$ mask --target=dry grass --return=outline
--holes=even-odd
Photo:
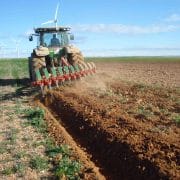
[[[0,138],[1,142],[0,151],[0,179],[13,178],[17,179],[21,177],[27,179],[31,177],[35,179],[38,179],[42,177],[50,177],[53,175],[47,171],[50,166],[44,167],[44,166],[39,169],[39,167],[37,164],[36,168],[32,167],[30,162],[36,157],[40,157],[43,159],[47,159],[45,151],[45,146],[41,145],[34,147],[33,144],[39,142],[45,142],[44,135],[38,132],[31,126],[25,126],[27,120],[23,113],[22,113],[24,108],[29,108],[28,104],[24,102],[26,100],[20,100],[15,98],[11,98],[6,100],[1,101],[1,112],[3,115],[0,121]],[[12,88],[8,91],[11,92]]]

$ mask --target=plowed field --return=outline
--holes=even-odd
[[[58,124],[64,128],[75,143],[86,155],[102,175],[94,175],[90,176],[86,175],[82,179],[95,179],[95,176],[100,180],[104,175],[106,179],[180,179],[180,97],[180,93],[179,89],[180,85],[180,63],[138,63],[97,63],[98,68],[98,72],[96,76],[88,77],[77,82],[71,83],[61,88],[48,91],[46,97],[42,99],[38,103],[47,110],[57,123],[50,125],[50,130],[55,137],[62,136],[61,132],[58,133],[57,128]]]

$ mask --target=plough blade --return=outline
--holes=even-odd
[[[67,81],[73,81],[79,79],[88,75],[91,75],[95,73],[96,71],[96,67],[94,63],[93,62],[89,63],[86,63],[82,62],[82,63],[74,65],[75,66],[69,65],[55,67],[51,67],[49,71],[48,70],[47,68],[44,68],[40,70],[36,70],[35,72],[36,76],[36,81],[32,82],[32,85],[35,86],[39,86],[41,89],[43,96],[44,94],[44,87],[49,87],[50,90],[52,86],[60,87],[58,86],[60,85]]]

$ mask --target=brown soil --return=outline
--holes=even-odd
[[[80,147],[77,144],[62,125],[57,121],[46,107],[37,100],[35,103],[37,105],[45,110],[46,114],[46,119],[48,126],[48,130],[50,133],[51,137],[53,137],[59,145],[63,144],[67,144],[71,147],[73,151],[73,155],[75,158],[76,159],[82,163],[83,167],[82,166],[81,178],[86,179],[94,180],[99,179],[104,180],[105,178],[99,171],[99,169],[90,159],[88,154],[84,151],[82,147]]]
[[[115,77],[121,80],[129,81],[137,83],[141,83],[151,85],[161,86],[168,87],[180,87],[180,63],[178,62],[137,62],[128,62],[130,63],[124,62],[120,62],[122,63],[96,63],[99,73],[104,75],[107,76]]]
[[[73,139],[74,146],[78,145],[86,152],[86,156],[90,158],[95,163],[94,170],[96,165],[107,179],[180,179],[180,145],[179,136],[180,132],[178,120],[180,115],[180,104],[179,100],[180,94],[178,87],[180,86],[179,73],[180,64],[176,63],[118,63],[98,63],[99,72],[95,77],[89,77],[80,81],[52,91],[48,92],[46,96],[40,103],[45,105],[47,109],[56,122],[52,127],[63,126],[66,131]],[[55,138],[58,139],[62,131],[57,130]],[[97,173],[101,176],[100,172],[92,170],[97,178]],[[148,73],[151,68],[151,77]]]

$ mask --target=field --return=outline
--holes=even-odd
[[[180,128],[180,58],[167,57],[141,57],[129,58],[125,57],[123,58],[87,58],[88,62],[92,60],[97,64],[97,71],[96,75],[87,77],[79,81],[69,83],[64,86],[48,91],[46,96],[43,99],[36,88],[30,88],[29,85],[26,60],[0,60],[1,108],[3,115],[0,127],[0,138],[4,144],[5,149],[0,156],[0,177],[3,178],[7,177],[18,178],[20,173],[23,178],[30,176],[36,179],[44,177],[51,178],[58,176],[62,178],[101,179],[180,179],[180,142],[179,140]],[[33,122],[30,126],[24,126],[28,121],[33,119],[31,111],[29,119],[28,109],[34,110],[34,106],[39,108],[35,114],[44,112],[43,120],[46,125],[46,133],[42,132],[42,127],[38,125],[38,132]],[[40,164],[47,164],[46,167],[39,170],[32,162],[37,155],[41,156],[42,160]],[[54,144],[52,149],[47,149],[55,154],[52,160],[46,150],[50,138]],[[18,147],[24,147],[25,154],[21,159],[14,158],[15,155],[19,154]],[[11,141],[16,134],[16,143],[7,144],[7,136],[10,132]],[[25,165],[25,169],[16,168],[18,163]],[[33,146],[33,142],[42,144]],[[3,158],[10,159],[7,164],[2,164],[8,161]],[[22,137],[27,137],[25,143]],[[61,150],[57,154],[57,148]],[[52,169],[56,169],[55,174]],[[37,120],[41,119],[39,115]],[[63,170],[69,168],[69,171]]]

